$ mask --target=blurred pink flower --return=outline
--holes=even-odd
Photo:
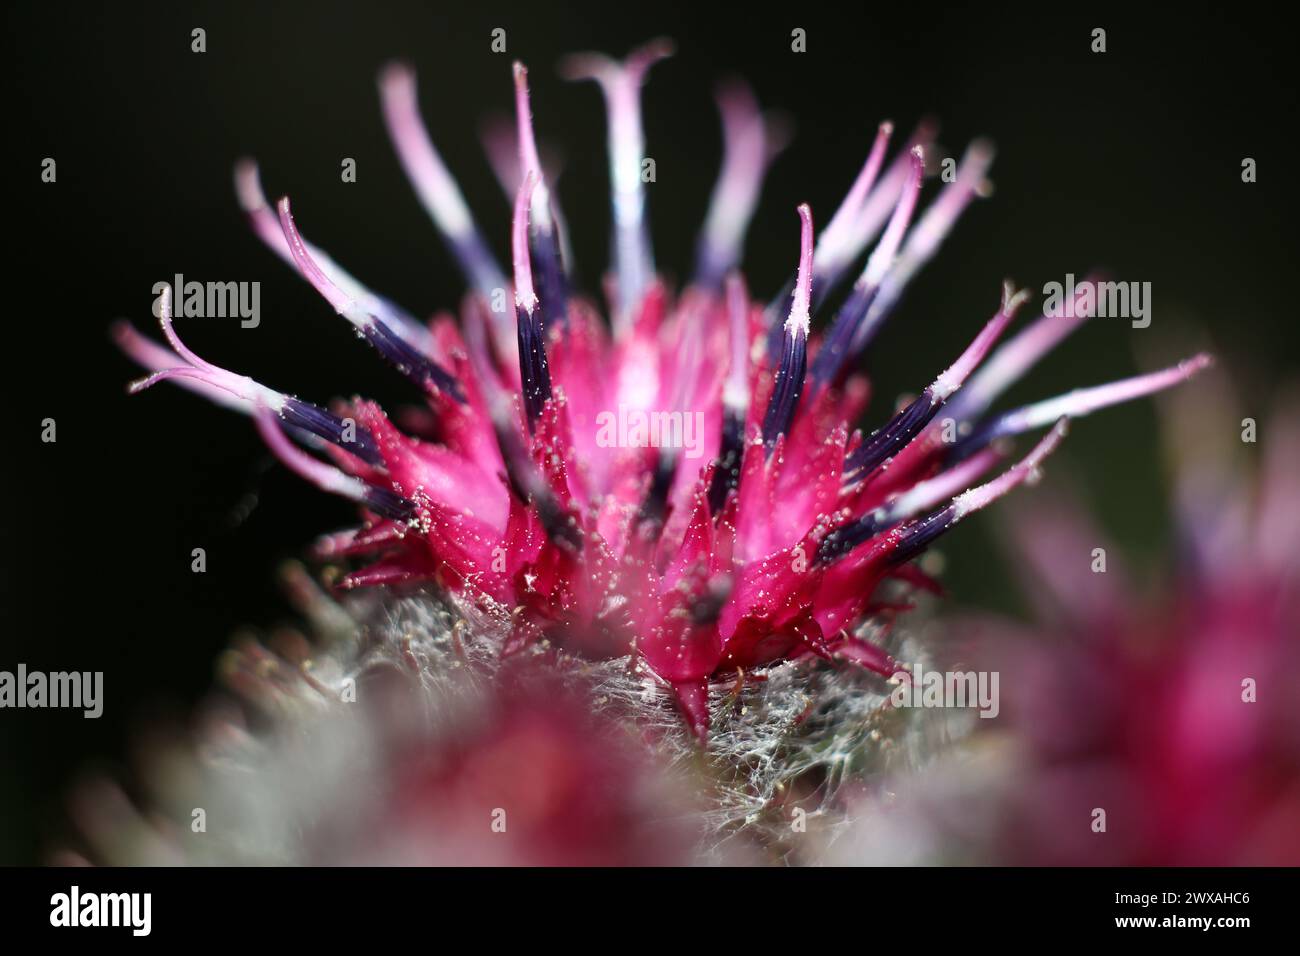
[[[523,667],[500,672],[490,682],[447,659],[470,652],[440,624],[427,620],[414,654],[439,660],[441,678],[385,659],[383,649],[362,641],[311,648],[302,638],[281,632],[269,645],[244,640],[226,654],[222,670],[237,698],[210,701],[192,736],[159,726],[138,747],[138,781],[130,796],[103,778],[80,786],[72,802],[78,849],[59,852],[55,862],[124,865],[419,865],[602,866],[691,864],[703,832],[698,810],[700,782],[666,764],[625,724],[601,716],[582,680]],[[295,571],[295,586],[318,616],[342,611]]]
[[[1038,861],[1199,865],[1300,864],[1300,725],[1293,694],[1300,681],[1300,425],[1294,405],[1280,406],[1257,434],[1263,462],[1257,480],[1245,468],[1244,423],[1226,386],[1217,377],[1167,403],[1169,448],[1173,459],[1181,549],[1177,571],[1147,599],[1131,592],[1132,577],[1112,563],[1105,574],[1071,572],[1064,566],[1101,545],[1101,536],[1078,516],[1023,514],[1010,516],[1015,540],[1035,576],[1037,592],[1057,605],[1050,641],[1027,645],[1009,684],[1024,690],[1009,696],[1009,718],[1030,742],[1034,768],[1015,798],[1004,846],[1012,858]],[[1072,812],[1107,808],[1107,833],[1064,839]]]
[[[971,739],[977,765],[957,761],[936,767],[949,806],[912,821],[917,828],[942,827],[933,842],[952,858],[1016,864],[1083,865],[1300,865],[1300,716],[1294,701],[1300,678],[1300,418],[1294,401],[1281,405],[1257,430],[1262,463],[1253,477],[1243,436],[1256,426],[1242,418],[1225,383],[1214,375],[1196,388],[1165,398],[1165,436],[1172,461],[1178,538],[1175,565],[1165,576],[1122,567],[1121,555],[1069,495],[1044,493],[1005,514],[1013,553],[1041,622],[1032,629],[986,615],[948,629],[961,657],[1001,673],[1002,717]],[[980,770],[981,745],[1000,737],[1011,746]],[[959,806],[966,821],[983,821],[960,835],[940,822]],[[1093,823],[1104,810],[1104,832]]]

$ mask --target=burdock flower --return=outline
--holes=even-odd
[[[607,102],[615,262],[607,287],[609,323],[571,281],[563,216],[535,144],[527,71],[514,65],[518,179],[509,231],[513,281],[509,283],[419,119],[413,72],[401,66],[386,70],[379,82],[384,115],[400,160],[470,284],[458,325],[446,314],[423,324],[349,275],[301,233],[287,198],[268,205],[251,162],[237,169],[238,195],[258,236],[312,285],[334,311],[426,396],[429,414],[417,432],[399,430],[379,406],[362,398],[320,407],[206,362],[181,343],[163,299],[162,324],[171,352],[119,327],[120,345],[152,372],[131,390],[171,379],[248,413],[279,460],[314,485],[359,503],[363,524],[321,541],[319,557],[364,561],[340,581],[343,589],[432,584],[478,632],[491,635],[500,658],[545,652],[592,662],[627,661],[649,685],[670,685],[692,730],[708,735],[711,692],[781,662],[818,658],[892,675],[896,664],[864,628],[894,607],[878,593],[885,581],[925,582],[910,560],[968,515],[1031,478],[1064,434],[1064,419],[1177,382],[1199,369],[1206,359],[993,416],[987,410],[999,392],[1077,320],[1075,313],[1045,317],[984,361],[1028,297],[1006,283],[992,316],[913,401],[866,434],[852,428],[867,406],[867,382],[854,368],[912,280],[983,185],[992,149],[977,141],[926,211],[915,217],[934,131],[924,124],[888,164],[892,124],[881,124],[860,174],[819,235],[806,204],[789,236],[793,275],[767,307],[755,301],[738,271],[745,228],[774,146],[773,131],[743,88],[730,87],[721,98],[727,152],[699,248],[697,277],[678,293],[657,277],[647,223],[639,92],[646,73],[670,48],[657,41],[620,63],[589,54],[565,63],[569,78],[596,80]],[[1024,458],[984,484],[972,485],[998,462],[1006,436],[1051,427]],[[878,238],[855,280],[820,334],[812,322]],[[782,277],[762,277],[753,286],[777,286]]]

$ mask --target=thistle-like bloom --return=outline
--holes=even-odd
[[[1028,296],[1007,283],[991,319],[915,399],[866,435],[851,428],[866,409],[867,382],[854,368],[911,281],[984,183],[992,148],[977,141],[929,207],[916,216],[934,130],[924,124],[888,164],[892,124],[881,123],[860,174],[819,235],[808,205],[798,207],[798,249],[790,232],[793,276],[767,306],[754,300],[738,271],[745,229],[779,136],[742,87],[729,87],[720,98],[727,152],[701,240],[696,278],[677,295],[657,277],[647,223],[639,92],[647,72],[670,48],[656,41],[620,63],[589,54],[565,63],[569,78],[596,80],[607,103],[615,265],[607,286],[610,321],[574,286],[559,200],[535,144],[527,71],[514,65],[518,176],[510,238],[512,283],[508,281],[421,122],[411,70],[391,67],[379,82],[385,119],[402,164],[469,283],[460,326],[442,314],[426,326],[357,281],[301,234],[287,198],[268,205],[251,162],[237,169],[237,191],[255,232],[427,398],[429,413],[417,435],[403,432],[370,400],[317,406],[206,362],[182,344],[163,300],[162,324],[171,352],[119,326],[120,345],[153,372],[131,390],[169,379],[248,412],[278,459],[309,482],[361,505],[363,525],[322,539],[320,557],[369,560],[342,580],[344,589],[432,582],[496,640],[503,657],[546,646],[593,661],[629,659],[645,677],[671,686],[692,729],[708,733],[710,685],[783,661],[816,656],[892,675],[895,663],[861,628],[883,606],[876,590],[887,579],[926,583],[910,560],[965,517],[1031,478],[1064,434],[1064,419],[1179,382],[1207,363],[1203,355],[1166,371],[1090,389],[997,415],[989,409],[1003,389],[1086,316],[1081,309],[1042,318],[989,356]],[[1051,429],[1022,460],[979,485],[1001,456],[994,440],[1044,427]],[[865,255],[865,264],[822,332],[814,335],[813,319]]]

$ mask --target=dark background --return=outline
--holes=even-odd
[[[943,118],[942,143],[956,151],[978,133],[998,141],[997,196],[972,208],[879,339],[873,369],[883,402],[928,383],[993,311],[1004,275],[1033,287],[1102,265],[1124,280],[1153,282],[1154,322],[1144,337],[1191,331],[1246,375],[1248,407],[1260,413],[1295,365],[1293,160],[1282,141],[1296,120],[1291,33],[1252,5],[1071,11],[804,3],[776,13],[752,4],[646,4],[355,4],[6,4],[4,32],[7,252],[4,364],[9,406],[0,577],[0,669],[104,670],[106,713],[95,722],[68,711],[0,711],[0,862],[34,861],[60,837],[66,789],[86,767],[120,769],[136,729],[151,720],[179,720],[211,683],[214,656],[239,626],[273,624],[287,614],[272,573],[321,531],[348,524],[352,511],[272,467],[249,422],[168,386],[130,399],[122,388],[138,371],[108,343],[108,322],[125,316],[153,335],[152,283],[172,277],[262,282],[262,326],[246,331],[234,319],[183,322],[185,340],[206,358],[317,402],[356,391],[392,404],[412,395],[299,278],[250,235],[232,195],[230,169],[237,156],[256,155],[270,196],[290,193],[303,230],[363,281],[420,314],[457,304],[463,284],[400,170],[382,127],[373,77],[388,58],[407,57],[419,67],[423,111],[433,136],[503,261],[509,211],[477,144],[480,120],[511,109],[510,59],[530,65],[539,135],[565,157],[559,189],[588,291],[608,259],[604,112],[594,86],[563,83],[552,69],[561,54],[595,48],[619,55],[656,34],[675,38],[679,54],[655,69],[644,99],[648,146],[659,176],[648,194],[658,262],[669,275],[685,275],[721,153],[711,87],[726,73],[748,77],[763,103],[795,118],[798,136],[773,169],[749,241],[745,266],[755,292],[770,296],[790,272],[796,251],[795,204],[808,200],[823,224],[861,163],[877,121],[888,116],[906,130],[925,112]],[[1075,477],[1120,543],[1151,565],[1164,551],[1167,530],[1152,408],[1145,402],[1080,422],[1049,472]],[[1120,320],[1093,322],[1007,398],[1015,402],[1132,373],[1138,334]],[[992,551],[988,520],[974,520],[947,544],[948,582],[956,602],[1015,609],[1018,601]],[[1108,29],[1108,53],[1089,53],[1092,27]],[[490,53],[490,30],[507,29],[509,54]],[[340,183],[342,157],[357,158],[358,183]],[[208,573],[190,572],[191,548],[207,548]],[[207,53],[190,53],[190,29],[207,29]],[[1259,183],[1240,182],[1244,156],[1258,160]],[[42,418],[57,419],[57,444],[39,442]],[[790,52],[790,30],[808,30],[808,53]],[[57,159],[57,184],[39,181],[43,157]]]

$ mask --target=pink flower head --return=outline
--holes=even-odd
[[[122,348],[152,371],[134,391],[166,378],[248,412],[279,460],[311,483],[359,503],[362,526],[322,540],[321,557],[367,559],[341,581],[344,588],[431,581],[500,635],[501,655],[547,646],[592,659],[630,658],[652,678],[673,686],[690,726],[705,735],[711,681],[805,655],[843,660],[889,676],[895,665],[880,647],[858,634],[880,606],[876,587],[889,578],[925,583],[909,561],[964,518],[1032,477],[1064,433],[1064,419],[1180,381],[1206,364],[1204,356],[1159,374],[1079,392],[997,416],[987,414],[992,399],[1083,316],[1044,317],[984,362],[1028,297],[1007,283],[991,318],[915,400],[867,435],[852,429],[867,404],[868,382],[854,368],[910,280],[931,257],[982,184],[993,153],[982,141],[970,147],[953,181],[917,216],[934,129],[923,124],[894,159],[885,163],[893,125],[881,124],[860,175],[820,235],[806,204],[789,236],[793,277],[768,305],[755,301],[737,270],[748,218],[781,135],[741,86],[720,96],[727,154],[700,244],[697,277],[678,293],[657,278],[647,223],[639,90],[652,65],[671,51],[656,41],[619,63],[593,54],[569,59],[567,76],[597,81],[608,107],[615,266],[607,287],[611,322],[570,281],[564,216],[536,146],[527,71],[514,66],[519,181],[509,231],[513,282],[506,278],[420,120],[412,71],[392,66],[379,81],[384,115],[402,164],[468,280],[461,325],[440,314],[426,326],[352,277],[301,234],[287,199],[267,204],[251,162],[237,168],[237,192],[256,233],[425,396],[430,413],[417,434],[398,429],[379,406],[363,399],[321,408],[206,362],[182,345],[164,308],[161,323],[174,354],[119,327]],[[1048,426],[1051,431],[1017,464],[976,486],[998,459],[992,440]],[[814,316],[879,236],[852,288],[823,331],[813,332]],[[971,425],[960,444],[945,441],[943,423],[951,415]]]

